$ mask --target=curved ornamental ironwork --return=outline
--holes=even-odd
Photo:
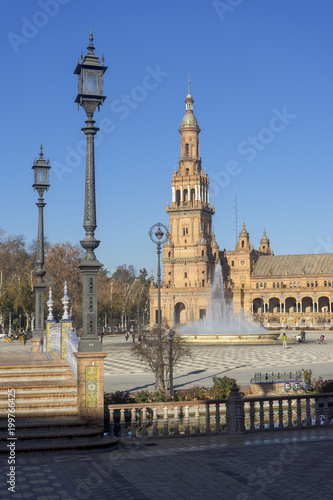
[[[294,372],[272,373],[271,374],[267,373],[256,372],[254,376],[250,381],[251,384],[274,383],[292,382],[303,381],[303,376],[302,371],[298,371]]]

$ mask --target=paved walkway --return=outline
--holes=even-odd
[[[44,454],[16,455],[15,493],[8,492],[6,478],[9,468],[6,457],[2,457],[0,481],[0,500],[19,499],[46,500],[73,500],[77,499],[108,500],[240,500],[269,499],[326,500],[333,499],[333,456],[332,452],[333,434],[331,429],[271,432],[233,437],[228,436],[183,438],[167,440],[142,442],[138,441],[119,446],[117,451],[79,454]]]
[[[33,454],[16,456],[15,471],[15,493],[8,491],[7,476],[9,472],[8,456],[0,455],[0,500],[16,499],[57,500],[89,499],[104,500],[176,500],[184,499],[193,500],[312,499],[316,500],[333,499],[333,429],[328,429],[266,432],[234,437],[229,436],[184,438],[144,442],[139,440],[119,445],[118,449],[111,452],[68,454]],[[242,370],[247,378],[257,370],[276,370],[281,367],[291,369],[298,361],[302,363],[300,367],[312,368],[315,375],[329,373],[332,378],[333,334],[329,332],[327,345],[316,345],[315,340],[319,334],[308,334],[308,344],[302,345],[291,344],[285,352],[280,345],[236,346],[194,346],[192,360],[184,362],[176,371],[176,383],[208,383],[213,371],[236,376],[238,382]],[[142,385],[145,377],[152,377],[137,360],[132,357],[129,344],[119,337],[109,337],[103,343],[103,350],[110,352],[106,364],[106,375],[113,389],[120,389],[120,381],[130,390],[132,384]],[[31,350],[29,345],[0,343],[0,350],[3,354]]]
[[[327,339],[324,344],[316,345],[316,339],[320,336],[320,332],[306,333],[307,340],[306,344],[295,344],[295,332],[288,332],[289,342],[288,349],[283,349],[282,344],[254,345],[191,345],[192,356],[182,361],[174,367],[174,388],[185,388],[195,384],[208,386],[212,385],[212,376],[225,376],[234,377],[239,385],[248,385],[251,379],[257,371],[265,372],[292,371],[311,368],[313,372],[313,379],[323,375],[324,379],[333,378],[332,368],[333,356],[333,331],[325,331]],[[105,386],[105,392],[147,389],[152,390],[155,384],[155,380],[148,367],[135,357],[131,351],[132,341],[126,342],[123,334],[109,336],[105,336],[103,340],[103,351],[109,352],[104,364]],[[0,344],[0,352],[9,353],[25,350],[30,351],[31,347],[29,341],[26,346],[18,342],[7,344],[3,340]]]

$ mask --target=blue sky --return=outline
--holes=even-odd
[[[257,249],[265,226],[275,254],[333,252],[332,209],[332,60],[331,56],[333,5],[330,0],[272,0],[178,1],[158,2],[154,1],[50,0],[18,0],[3,3],[1,20],[3,76],[1,80],[2,110],[1,227],[9,234],[23,234],[29,242],[37,236],[37,193],[32,190],[32,165],[42,139],[45,156],[51,158],[50,189],[45,196],[45,232],[50,242],[68,241],[74,245],[83,238],[84,157],[85,137],[81,131],[86,115],[74,102],[77,91],[77,77],[73,73],[82,49],[85,55],[92,26],[97,56],[105,55],[104,92],[107,98],[100,112],[95,114],[96,126],[102,128],[96,139],[97,238],[102,241],[95,254],[111,273],[121,264],[132,264],[139,270],[145,266],[149,273],[156,270],[156,248],[148,237],[149,228],[158,221],[168,225],[166,203],[171,197],[171,177],[180,155],[179,125],[185,112],[188,73],[190,72],[195,114],[201,127],[200,153],[211,182],[210,201],[215,205],[214,230],[221,250],[235,247],[235,192],[237,196],[239,233],[244,218],[253,245]]]

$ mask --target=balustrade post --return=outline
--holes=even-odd
[[[207,435],[210,434],[211,431],[210,426],[210,407],[209,403],[206,403],[205,406],[206,413],[205,417],[206,429],[206,433]]]
[[[253,401],[250,401],[250,429],[253,430],[255,429],[255,401],[251,400]]]
[[[220,433],[221,432],[220,417],[220,407],[219,403],[216,403],[215,414],[216,432],[216,433]]]
[[[319,401],[319,397],[316,397],[315,400],[315,423],[316,425],[320,425],[320,414]]]
[[[265,427],[264,426],[264,403],[261,399],[260,404],[259,416],[260,418],[260,428],[262,431]]]
[[[189,407],[187,404],[185,407],[185,414],[184,418],[185,428],[185,435],[190,435],[190,430],[189,425],[190,421],[189,412]]]
[[[136,436],[136,408],[132,408],[131,411],[131,425],[132,435],[131,433],[132,438],[135,438]]]
[[[283,400],[281,399],[279,399],[279,408],[278,412],[279,420],[279,428],[282,429],[283,427]]]
[[[288,401],[288,428],[292,428],[292,401],[290,398]]]
[[[158,420],[157,407],[153,407],[153,436],[156,437],[158,436]]]
[[[312,426],[311,411],[310,398],[306,398],[306,425],[308,426]]]
[[[124,438],[125,436],[125,410],[123,407],[120,411],[120,438]]]
[[[147,437],[147,408],[143,408],[142,411],[142,437]]]
[[[269,402],[269,427],[270,429],[274,429],[274,417],[273,402],[271,399]]]
[[[231,387],[229,396],[227,402],[227,431],[232,434],[235,433],[242,432],[244,428],[244,403],[240,394],[239,389],[236,384]]]
[[[328,398],[326,397],[324,397],[324,424],[329,424],[329,413],[328,402]]]
[[[196,405],[195,408],[195,434],[200,434],[200,410],[199,405]]]
[[[179,410],[178,406],[175,406],[174,409],[174,433],[175,435],[179,435]]]
[[[114,431],[115,424],[114,421],[114,409],[109,406],[110,425],[110,434],[113,438],[114,434],[115,436]]]
[[[164,408],[163,429],[163,434],[164,436],[168,436],[169,434],[169,429],[168,425],[169,423],[168,412],[168,408],[166,405]]]
[[[300,428],[302,427],[302,415],[301,404],[301,400],[299,399],[297,399],[296,407],[297,421],[297,427]]]

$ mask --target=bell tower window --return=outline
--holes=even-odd
[[[189,145],[187,142],[185,145],[185,156],[189,156]]]

